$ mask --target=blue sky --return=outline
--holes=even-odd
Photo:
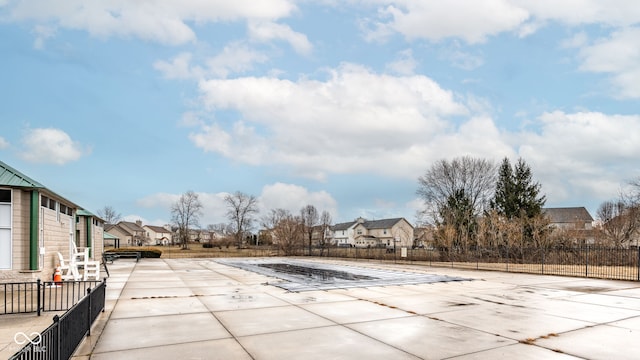
[[[599,203],[617,197],[622,185],[640,175],[640,8],[635,1],[461,0],[444,1],[318,0],[206,1],[192,0],[106,1],[0,0],[0,98],[0,159],[94,213],[109,204],[127,219],[160,225],[170,221],[170,205],[188,189],[198,193],[206,208],[201,225],[225,222],[223,196],[236,190],[257,196],[263,213],[273,208],[286,208],[296,213],[307,203],[332,213],[334,222],[349,221],[359,216],[374,219],[403,216],[413,222],[421,203],[416,197],[417,180],[436,160],[467,155],[495,160],[524,158],[547,197],[547,206],[586,206],[594,216]]]

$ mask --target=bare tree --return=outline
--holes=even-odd
[[[463,251],[470,245],[477,231],[477,218],[487,209],[494,192],[497,173],[495,164],[487,160],[465,156],[448,161],[443,159],[433,164],[419,180],[419,186],[417,192],[424,202],[426,207],[424,214],[430,217],[433,224],[438,227],[442,227],[442,231],[436,231],[435,235],[437,243],[444,247],[450,246]]]
[[[312,241],[314,229],[319,223],[320,218],[317,209],[312,205],[307,205],[300,210],[301,218],[303,223],[304,231],[308,241],[308,255],[311,256],[312,254]]]
[[[327,238],[332,222],[332,216],[328,211],[324,210],[320,216],[320,223],[321,233],[320,244],[321,251],[320,256],[322,256],[324,251],[328,244],[328,238]]]
[[[444,159],[435,163],[418,179],[419,185],[417,192],[427,206],[427,210],[434,220],[439,220],[440,214],[444,213],[448,202],[459,194],[463,194],[470,204],[475,216],[479,215],[487,206],[494,192],[496,182],[497,170],[495,163],[487,160],[465,156],[448,161]]]
[[[112,206],[107,205],[97,211],[97,215],[104,220],[105,220],[105,223],[110,224],[114,224],[118,223],[121,219],[121,214],[117,212],[116,211]]]
[[[606,238],[617,247],[621,247],[626,244],[629,245],[634,237],[640,229],[640,207],[635,203],[621,199],[616,201],[607,201],[601,204],[597,211],[597,216],[600,220],[602,224],[602,230]]]
[[[263,227],[271,233],[273,241],[277,243],[278,247],[283,251],[285,255],[293,255],[297,246],[303,241],[304,226],[302,218],[298,216],[293,216],[288,210],[282,209],[272,209],[267,216],[263,217]]]
[[[228,219],[232,222],[234,232],[234,236],[238,248],[242,247],[243,237],[250,229],[253,223],[255,214],[258,212],[257,203],[257,197],[237,191],[233,194],[229,194],[225,196],[224,200],[228,207],[226,215]]]
[[[627,200],[636,205],[640,205],[640,177],[638,177],[628,182],[629,188],[627,192],[624,196]]]
[[[202,210],[203,206],[195,192],[190,190],[181,195],[179,199],[171,206],[172,221],[177,227],[180,240],[183,249],[187,249],[189,236],[190,228],[199,226],[199,218],[202,214]]]

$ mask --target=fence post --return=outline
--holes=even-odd
[[[37,316],[41,316],[41,293],[40,295],[41,289],[41,280],[39,277],[37,280],[37,292],[36,290],[37,296]],[[44,292],[42,295],[42,296],[44,300]]]
[[[92,300],[91,292],[92,294],[91,288],[88,288],[87,291],[88,310],[87,313],[87,336],[91,336],[91,328],[92,322],[91,324]]]
[[[107,278],[103,278],[103,297],[104,295],[102,310],[103,314],[105,312],[106,304],[106,296]]]
[[[541,274],[544,275],[544,271],[545,257],[545,250],[543,247],[542,252],[542,261]]]
[[[637,264],[637,280],[640,281],[640,247],[637,247],[637,256],[638,254],[637,261],[638,259]]]
[[[589,246],[587,243],[585,253],[585,278],[588,278],[588,272],[589,254]]]
[[[61,348],[62,344],[60,330],[60,317],[56,314],[53,319],[55,326],[56,330],[55,331],[56,336],[55,347],[55,359],[60,359],[61,357]]]

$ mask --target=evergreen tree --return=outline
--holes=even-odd
[[[531,170],[522,158],[520,158],[515,166],[514,176],[516,196],[521,213],[521,217],[525,216],[530,219],[542,213],[542,208],[546,201],[546,197],[540,194],[541,185],[538,183],[533,181]]]
[[[529,219],[541,214],[546,198],[544,195],[540,195],[541,184],[533,181],[531,169],[521,157],[513,168],[506,157],[500,166],[499,171],[494,198],[491,202],[491,208],[495,209],[500,215],[510,220],[518,218],[525,219]]]
[[[489,206],[494,210],[496,210],[498,214],[507,218],[507,219],[511,219],[519,214],[519,209],[515,207],[518,205],[514,198],[515,193],[514,188],[514,176],[512,168],[508,158],[505,157],[500,166],[498,172],[498,178],[494,197]]]

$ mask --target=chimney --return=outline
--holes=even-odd
[[[141,220],[137,220],[135,223],[139,226],[142,226],[142,221]]]

